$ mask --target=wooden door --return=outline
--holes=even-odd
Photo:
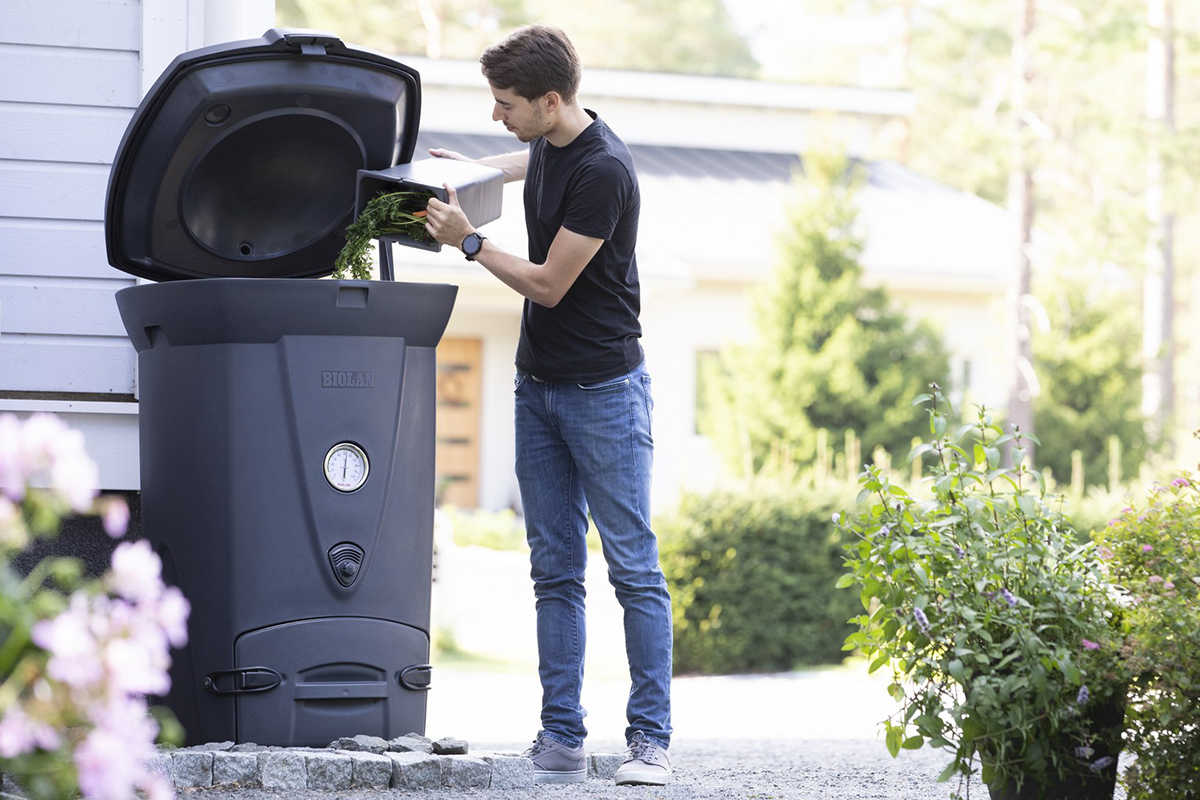
[[[437,350],[437,405],[436,484],[439,503],[464,508],[478,507],[480,456],[479,440],[482,398],[482,341],[478,339],[450,338],[442,340]]]

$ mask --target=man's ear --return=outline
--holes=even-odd
[[[550,113],[556,112],[562,105],[562,99],[560,94],[556,91],[551,91],[542,96],[542,100],[545,112]]]

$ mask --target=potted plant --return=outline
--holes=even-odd
[[[1109,568],[1112,581],[1121,588],[1126,603],[1123,615],[1124,651],[1130,682],[1126,746],[1133,761],[1121,776],[1130,800],[1168,799],[1195,800],[1200,797],[1200,486],[1195,475],[1179,474],[1165,486],[1156,488],[1145,502],[1128,509],[1093,536]]]
[[[1082,543],[1045,496],[1039,475],[1024,462],[1026,437],[1018,430],[1006,435],[984,408],[975,421],[951,431],[950,409],[936,384],[913,405],[928,405],[931,440],[916,447],[912,457],[932,460],[929,497],[916,497],[875,466],[861,474],[858,508],[834,520],[853,539],[847,546],[847,571],[838,586],[858,586],[864,610],[844,647],[865,653],[872,671],[888,666],[895,676],[888,690],[899,707],[885,723],[886,743],[891,754],[928,745],[945,749],[954,756],[938,780],[960,776],[957,798],[977,770],[993,798],[1112,798],[1121,739],[1124,689],[1115,637],[1116,609],[1093,544]],[[1013,467],[1002,466],[1005,447]]]

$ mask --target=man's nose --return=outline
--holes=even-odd
[[[502,111],[499,104],[494,104],[492,117],[494,121],[500,121],[503,117]]]

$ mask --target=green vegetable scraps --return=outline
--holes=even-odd
[[[336,258],[332,278],[345,280],[348,272],[351,279],[369,280],[371,264],[368,254],[372,240],[384,236],[400,234],[419,242],[434,242],[425,225],[427,200],[435,195],[428,191],[401,191],[381,194],[372,199],[346,231],[346,244]]]

